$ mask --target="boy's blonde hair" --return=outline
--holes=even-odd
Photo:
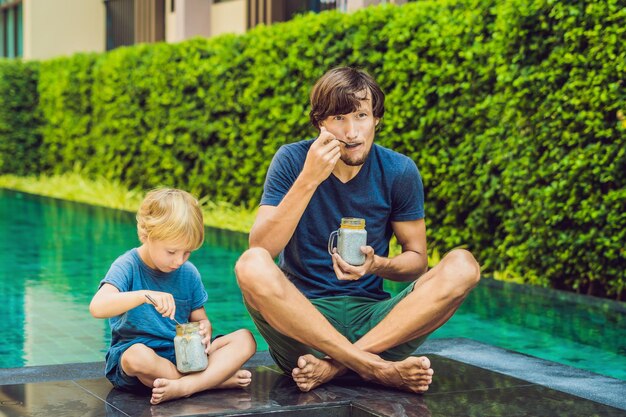
[[[161,188],[149,191],[140,206],[136,216],[138,237],[142,243],[147,239],[174,242],[179,242],[192,251],[198,249],[204,242],[204,232],[203,215],[198,201],[189,193],[183,190],[168,188]]]

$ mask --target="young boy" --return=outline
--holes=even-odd
[[[164,188],[148,192],[136,215],[138,235],[142,245],[123,254],[111,266],[90,304],[90,313],[97,318],[109,318],[112,335],[111,345],[106,355],[106,376],[116,388],[131,391],[152,390],[151,403],[155,404],[174,399],[189,396],[197,392],[210,389],[245,387],[251,383],[251,372],[239,368],[256,352],[256,342],[248,330],[241,329],[211,341],[212,327],[203,306],[208,297],[197,270],[188,260],[190,253],[202,245],[204,238],[203,216],[197,200],[185,191]],[[177,370],[174,350],[175,324],[174,319],[181,323],[200,322],[200,330],[208,357],[208,367],[202,372],[182,374]]]

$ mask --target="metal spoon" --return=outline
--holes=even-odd
[[[157,305],[156,301],[150,296],[147,294],[145,294],[145,297],[155,306]],[[171,318],[177,325],[181,325],[175,318]]]

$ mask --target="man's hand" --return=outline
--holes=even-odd
[[[209,349],[211,344],[212,328],[210,321],[208,320],[199,320],[199,334],[203,336],[202,342],[205,346],[205,353],[209,354]]]
[[[329,177],[341,156],[341,150],[340,143],[333,134],[329,132],[323,125],[320,129],[320,134],[309,149],[301,175],[313,181],[318,185]]]
[[[341,257],[337,252],[336,247],[333,251],[332,259],[333,263],[333,268],[339,280],[348,280],[355,281],[359,279],[363,276],[369,273],[374,263],[374,249],[370,246],[361,246],[361,252],[365,254],[365,260],[364,264],[357,266],[350,265],[344,260]]]

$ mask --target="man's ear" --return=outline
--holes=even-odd
[[[375,126],[377,126],[379,124],[380,120],[380,118],[376,118],[375,121]]]

